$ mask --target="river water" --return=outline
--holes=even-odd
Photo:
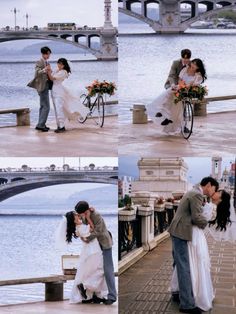
[[[73,209],[76,203],[82,199],[88,200],[88,202],[97,209],[103,217],[108,228],[112,233],[114,241],[113,252],[113,257],[115,268],[117,271],[118,257],[118,252],[117,245],[118,241],[117,226],[117,185],[112,185],[89,183],[78,183],[47,187],[20,194],[0,203],[0,250],[1,254],[0,259],[0,269],[1,279],[27,278],[62,273],[61,254],[80,254],[81,242],[78,238],[63,252],[58,251],[55,247],[54,234],[63,214]],[[44,298],[44,284],[31,284],[29,285],[24,285],[0,287],[0,305],[43,300]],[[65,286],[65,297],[69,297],[72,283],[70,280]]]
[[[209,90],[209,96],[215,96],[232,95],[236,94],[236,60],[235,56],[236,36],[235,30],[226,31],[218,30],[204,30],[188,30],[185,34],[163,35],[150,33],[151,29],[139,24],[130,24],[120,24],[119,51],[119,95],[120,105],[119,113],[122,120],[130,119],[131,115],[129,110],[133,103],[149,103],[163,91],[164,84],[169,72],[172,61],[180,58],[180,51],[184,48],[192,49],[192,58],[201,58],[204,62],[206,67],[208,79],[205,83]],[[236,109],[236,100],[232,101],[211,103],[208,107],[208,112],[228,111]],[[130,32],[140,32],[143,34],[130,34]]]
[[[31,108],[31,124],[37,124],[39,104],[39,98],[37,92],[33,89],[27,87],[27,83],[34,77],[34,72],[35,62],[40,58],[39,47],[46,44],[50,46],[56,43],[39,42],[32,39],[16,45],[16,42],[5,43],[0,44],[0,109],[6,108],[27,107]],[[82,52],[76,53],[73,46],[73,53],[69,52],[67,45],[61,43],[61,46],[54,48],[55,52],[51,54],[50,62],[53,69],[56,69],[56,61],[62,57],[72,61],[72,75],[65,81],[65,85],[73,91],[79,97],[82,93],[86,93],[85,87],[91,83],[95,79],[112,81],[117,83],[117,79],[118,75],[117,70],[118,66],[116,61],[97,61],[90,53]],[[0,126],[9,125],[15,125],[15,118],[10,115],[0,115]],[[117,109],[116,106],[107,106],[107,113],[115,113]],[[51,110],[49,116],[49,122],[55,121],[54,112],[51,105]],[[111,100],[118,99],[116,95],[106,100]],[[58,52],[56,49],[61,48]],[[15,48],[12,44],[15,43]],[[63,51],[63,44],[65,48]],[[17,49],[20,44],[21,46]],[[12,48],[14,53],[12,53]]]

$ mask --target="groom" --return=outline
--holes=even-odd
[[[48,76],[47,72],[49,71],[50,67],[48,60],[49,59],[51,54],[51,50],[50,48],[45,46],[41,48],[41,54],[42,56],[40,60],[36,62],[35,69],[35,75],[34,79],[27,84],[27,86],[34,88],[37,90],[40,100],[39,118],[36,126],[35,129],[43,132],[47,132],[50,130],[49,129],[46,125],[46,123],[50,109],[49,94],[49,89],[51,89],[51,85],[50,87],[51,82],[48,78]]]
[[[190,191],[185,194],[181,200],[175,215],[168,230],[172,238],[172,247],[174,263],[177,269],[179,287],[179,291],[173,292],[172,295],[173,301],[180,301],[180,312],[185,313],[192,313],[199,314],[203,311],[197,307],[196,307],[192,289],[192,285],[190,271],[188,248],[187,242],[192,240],[192,227],[195,225],[203,229],[206,227],[207,223],[206,219],[202,215],[203,197],[204,195],[211,197],[218,190],[219,186],[218,182],[213,177],[206,177],[201,180],[200,184]]]
[[[167,80],[165,84],[165,88],[167,89],[171,87],[173,87],[178,84],[179,79],[179,75],[181,71],[184,67],[190,63],[191,55],[191,50],[187,49],[183,49],[181,52],[181,59],[180,59],[173,61],[169,74]]]
[[[111,235],[107,228],[103,219],[101,215],[93,209],[90,209],[89,204],[85,201],[79,201],[75,207],[75,210],[79,215],[84,214],[87,220],[91,220],[94,225],[94,229],[91,233],[89,237],[81,238],[84,242],[89,242],[96,238],[98,241],[102,250],[103,255],[104,271],[105,278],[108,289],[108,299],[101,300],[104,304],[109,305],[113,304],[117,298],[117,294],[115,284],[114,269],[112,257],[112,244],[113,244]],[[96,300],[95,301],[96,304]]]
[[[179,79],[179,75],[182,69],[187,66],[190,62],[191,56],[192,55],[191,50],[187,49],[183,49],[181,52],[181,59],[180,59],[173,61],[167,80],[164,86],[165,86],[166,89],[172,88],[173,90],[178,83]],[[173,123],[173,121],[168,119],[166,119],[160,124],[164,126],[170,124],[168,123]],[[161,116],[162,118],[162,114],[161,112],[157,112],[155,116],[160,118]]]

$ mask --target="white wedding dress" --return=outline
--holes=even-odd
[[[174,102],[174,92],[171,87],[164,91],[150,104],[147,107],[148,116],[152,118],[153,121],[158,122],[163,122],[166,118],[174,122],[167,125],[163,127],[163,132],[172,135],[179,134],[181,131],[181,126],[183,114],[183,109],[181,101],[176,104]],[[181,70],[179,75],[179,79],[183,80],[186,84],[199,85],[202,83],[202,77],[198,72],[194,76],[190,76],[187,72],[187,66]],[[161,118],[156,118],[155,116],[157,112],[163,113]]]
[[[92,298],[94,293],[100,298],[106,298],[108,291],[104,275],[103,260],[102,250],[101,249],[97,239],[96,238],[88,243],[83,242],[81,253],[79,259],[77,271],[72,290],[70,299],[70,303],[80,303],[83,299],[77,287],[77,285],[82,283],[86,290],[87,300]],[[81,237],[88,237],[90,234],[90,226],[83,224],[76,227],[76,233]]]
[[[89,109],[84,106],[81,102],[79,97],[73,94],[73,92],[66,87],[63,83],[65,79],[69,76],[66,70],[58,70],[54,72],[53,71],[52,75],[54,79],[53,82],[52,93],[52,97],[55,113],[57,125],[60,128],[64,127],[69,128],[75,128],[79,126],[78,120],[81,116],[84,117],[89,113]]]
[[[209,311],[212,307],[212,302],[214,298],[214,294],[210,271],[210,260],[207,242],[204,232],[204,230],[196,226],[193,226],[192,237],[192,241],[188,241],[188,247],[190,270],[191,274],[192,288],[195,301],[195,305],[205,311]],[[206,203],[202,210],[202,214],[208,221],[211,219],[213,210],[213,204]],[[179,290],[178,285],[177,272],[175,267],[173,273],[171,283],[171,291],[175,292]]]

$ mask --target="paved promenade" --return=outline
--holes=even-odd
[[[179,314],[178,305],[171,301],[171,297],[168,290],[172,269],[171,242],[170,238],[161,243],[160,245],[146,255],[119,277],[119,314],[134,314],[138,313],[143,314]],[[225,242],[217,242],[208,236],[208,243],[211,259],[213,284],[216,296],[214,302],[212,310],[206,313],[213,314],[236,314],[236,244],[232,244]]]
[[[185,140],[182,136],[170,136],[166,135],[161,132],[162,128],[155,123],[150,122],[147,124],[132,124],[131,119],[120,119],[119,138],[120,143],[119,148],[119,155],[139,155],[143,157],[151,157],[155,156],[162,157],[170,157],[183,156],[187,157],[198,156],[205,156],[218,155],[220,151],[222,157],[227,156],[236,150],[236,122],[236,111],[231,112],[226,112],[209,114],[205,117],[194,117],[194,126],[193,133],[189,140]]]
[[[92,304],[94,305],[80,304],[70,304],[67,300],[62,302],[44,302],[30,303],[18,305],[2,306],[0,308],[0,314],[39,314],[90,314],[94,313],[99,314],[118,314],[118,304],[117,302],[109,306],[100,304],[101,305]]]
[[[52,129],[48,132],[40,132],[35,130],[33,125],[29,127],[24,126],[18,127],[0,127],[1,135],[0,143],[1,151],[1,157],[8,156],[15,156],[19,157],[24,156],[37,157],[72,156],[82,156],[86,157],[91,156],[97,157],[98,156],[117,156],[117,135],[118,131],[117,120],[117,116],[107,116],[105,120],[103,128],[97,127],[92,119],[83,124],[79,125],[79,129],[69,130],[65,133],[57,134],[53,131],[55,129],[55,125],[48,125]]]

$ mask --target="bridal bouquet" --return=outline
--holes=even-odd
[[[90,85],[85,88],[88,90],[88,95],[91,97],[95,96],[98,93],[102,95],[104,94],[113,95],[114,95],[116,88],[117,90],[115,83],[111,82],[108,82],[104,80],[102,81],[94,80]]]
[[[205,97],[204,96],[208,94],[208,91],[206,86],[199,85],[197,86],[188,86],[184,83],[180,83],[182,84],[179,84],[177,89],[174,93],[174,102],[177,103],[180,101],[181,101],[186,97],[190,98],[191,99],[196,99],[201,100]]]

